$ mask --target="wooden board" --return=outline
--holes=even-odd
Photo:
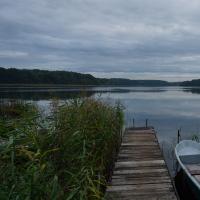
[[[194,175],[195,179],[199,182],[200,182],[200,175]]]
[[[186,167],[191,174],[192,175],[200,175],[200,165],[198,164],[189,164],[191,165],[186,165]]]
[[[109,200],[150,200],[177,200],[174,190],[164,159],[157,140],[155,132],[153,128],[135,128],[127,129],[124,135],[118,156],[113,173],[112,179],[107,188],[105,198]]]

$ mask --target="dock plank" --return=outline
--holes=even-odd
[[[108,184],[105,196],[105,199],[112,200],[143,200],[147,199],[152,200],[177,200],[174,190],[173,185],[171,181],[167,167],[162,155],[155,132],[153,128],[141,128],[132,128],[125,131],[120,149],[113,173],[111,182]]]

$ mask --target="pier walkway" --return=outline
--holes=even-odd
[[[106,199],[113,200],[177,200],[175,193],[172,182],[169,175],[168,170],[161,151],[155,132],[153,128],[140,128],[134,128],[126,129],[125,133],[123,137],[121,146],[115,166],[113,173],[111,182],[107,188],[106,195]]]

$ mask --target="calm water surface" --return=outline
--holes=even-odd
[[[0,87],[0,99],[23,99],[27,101],[34,101],[43,109],[48,110],[48,106],[52,98],[56,97],[62,100],[69,99],[73,97],[84,96],[93,96],[111,102],[111,103],[118,100],[122,103],[125,108],[125,122],[126,126],[131,126],[133,117],[135,120],[135,126],[145,126],[145,118],[149,119],[149,124],[155,127],[161,148],[163,148],[164,154],[171,172],[173,173],[174,164],[173,159],[173,149],[177,142],[177,130],[181,128],[181,133],[182,139],[191,139],[194,134],[199,135],[200,131],[200,88],[166,87],[86,87],[82,88],[76,87],[71,88],[57,87],[53,87],[49,88],[45,87],[36,88],[16,87]]]

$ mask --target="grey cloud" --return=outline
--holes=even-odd
[[[57,1],[51,0],[21,0],[17,1],[7,0],[1,0],[0,5],[0,65],[7,67],[11,66],[16,67],[50,69],[61,69],[82,72],[86,73],[90,72],[97,76],[113,77],[113,73],[119,77],[135,78],[144,74],[145,79],[152,78],[160,79],[162,78],[171,80],[176,78],[179,79],[196,78],[198,73],[200,73],[200,24],[199,20],[200,16],[199,10],[200,4],[198,0],[189,1],[185,0],[171,0],[167,1],[153,0],[146,1],[144,0],[100,0],[61,0]]]

